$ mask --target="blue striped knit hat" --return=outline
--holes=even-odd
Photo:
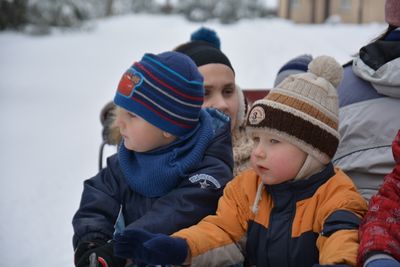
[[[120,80],[114,100],[115,104],[125,109],[134,113],[160,129],[176,136],[182,136],[190,132],[196,127],[199,121],[200,112],[204,97],[203,77],[202,77],[193,61],[187,56],[181,53],[175,52],[166,52],[156,55],[146,53],[139,62],[135,62],[124,74]]]

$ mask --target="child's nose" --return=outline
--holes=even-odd
[[[123,122],[123,118],[122,120],[121,116],[117,115],[116,118],[115,123],[117,127],[122,128],[123,128],[124,123]]]
[[[222,95],[218,94],[216,95],[215,95],[213,100],[210,106],[219,110],[225,113],[228,113],[228,106],[225,100]]]
[[[261,144],[262,143],[259,143],[254,147],[253,152],[254,156],[258,157],[259,158],[265,158],[266,156],[265,150],[264,149]]]

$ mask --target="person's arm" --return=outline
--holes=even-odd
[[[171,234],[179,230],[190,226],[196,223],[209,214],[214,214],[217,206],[218,200],[221,196],[226,183],[232,179],[232,174],[231,167],[220,160],[210,156],[206,156],[201,165],[199,166],[197,171],[193,173],[183,180],[179,186],[164,196],[155,201],[151,208],[142,217],[127,225],[127,229],[140,228],[155,233]]]
[[[400,130],[392,144],[392,149],[396,165],[391,173],[385,176],[383,184],[376,195],[372,197],[367,214],[364,218],[360,228],[360,245],[358,259],[360,266],[369,261],[372,257],[377,258],[379,254],[382,256],[389,256],[395,258],[398,262],[400,259],[400,229],[400,213],[399,215],[400,206]]]
[[[317,245],[319,252],[319,266],[342,265],[355,266],[356,262],[358,246],[358,230],[362,217],[365,213],[367,208],[365,201],[357,192],[341,186],[337,188],[336,193],[329,198],[326,203],[319,208],[319,219],[322,219],[321,224],[320,234],[317,240]]]
[[[223,197],[219,200],[217,214],[206,217],[200,223],[189,228],[184,229],[170,236],[163,234],[156,234],[140,229],[127,229],[121,234],[115,235],[115,241],[116,255],[152,264],[176,264],[189,263],[194,266],[226,266],[243,261],[242,248],[239,243],[244,240],[247,228],[247,221],[251,215],[250,206],[242,190],[240,182],[237,177],[225,188]]]
[[[89,179],[84,182],[84,187],[79,208],[73,218],[72,222],[74,230],[73,242],[74,250],[81,242],[94,241],[104,243],[113,238],[114,225],[120,209],[120,196],[119,177],[117,177],[110,166],[113,164],[111,160],[108,163],[108,167],[104,169],[95,176]]]
[[[239,175],[228,184],[225,189],[223,195],[220,199],[216,215],[211,215],[206,217],[196,225],[182,230],[172,235],[172,237],[185,239],[188,245],[188,253],[186,263],[190,262],[194,266],[226,266],[242,262],[244,259],[245,241],[249,218],[254,215],[251,210],[251,203],[243,188],[248,181],[245,181],[247,177]]]

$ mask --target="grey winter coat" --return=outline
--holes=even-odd
[[[344,77],[338,88],[340,109],[339,113],[340,123],[339,129],[341,137],[339,148],[332,162],[340,167],[352,178],[363,197],[368,200],[376,193],[383,181],[383,177],[393,169],[394,163],[391,148],[391,143],[400,127],[400,40],[394,41],[379,40],[362,48],[356,59],[350,64],[345,65],[344,72]]]

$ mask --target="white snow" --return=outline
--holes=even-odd
[[[363,45],[385,30],[385,24],[351,25],[297,25],[281,19],[244,20],[232,25],[223,25],[213,22],[202,24],[188,22],[177,16],[166,17],[143,15],[129,15],[97,21],[92,31],[58,32],[48,36],[33,37],[13,32],[0,32],[0,145],[1,149],[0,164],[0,249],[1,267],[39,267],[48,266],[73,267],[72,234],[71,219],[79,204],[83,181],[97,173],[98,147],[101,141],[100,110],[107,101],[112,99],[117,84],[123,72],[146,52],[160,53],[188,40],[191,33],[201,25],[214,28],[220,36],[223,50],[230,58],[235,68],[238,84],[245,88],[271,88],[277,70],[289,59],[303,53],[317,55],[326,54],[336,57],[339,62],[344,63]]]

